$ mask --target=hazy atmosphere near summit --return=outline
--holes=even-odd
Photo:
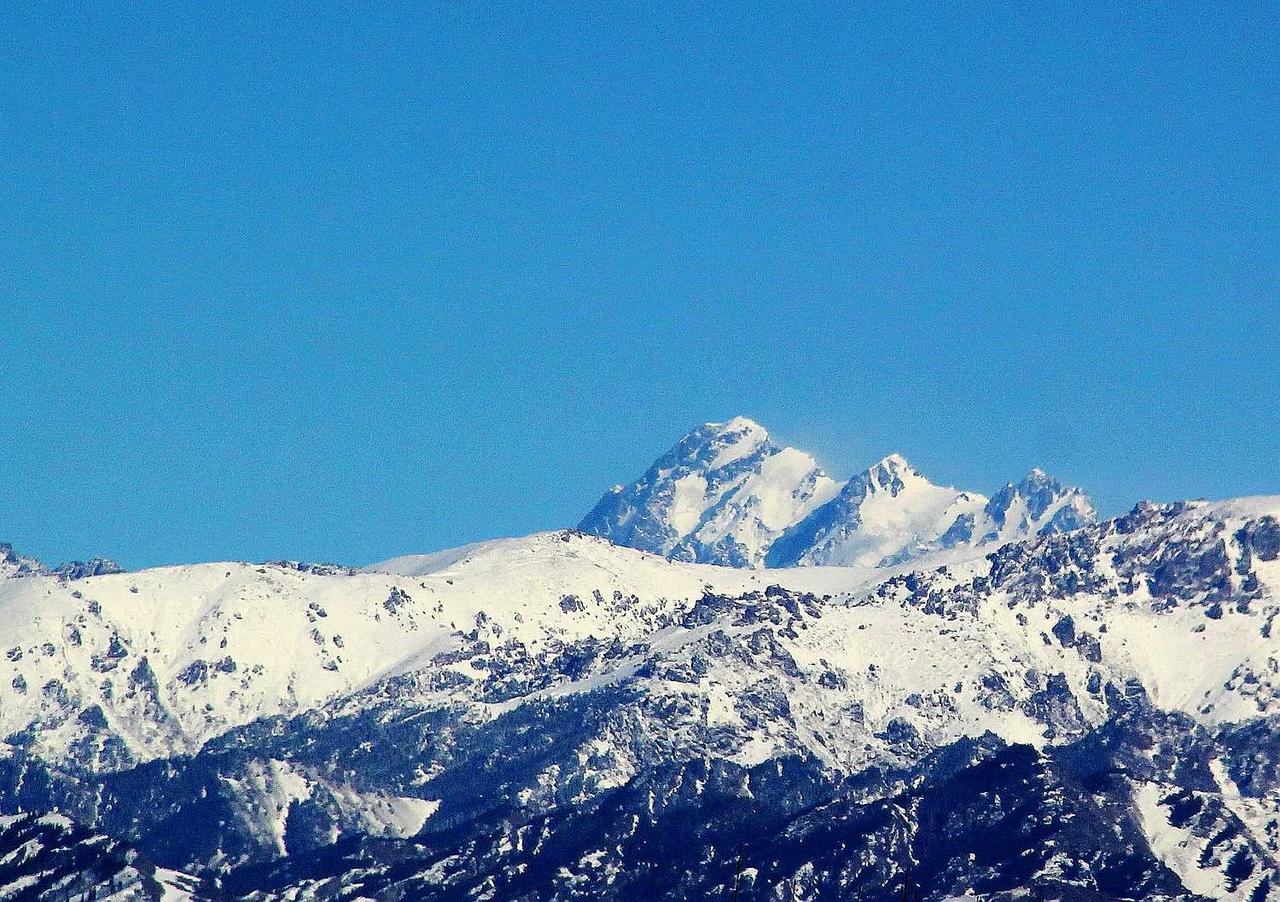
[[[88,4],[11,3],[0,33],[0,629],[0,899],[70,902],[709,900],[728,902],[1280,901],[1280,4],[929,3],[709,4],[124,4]]]

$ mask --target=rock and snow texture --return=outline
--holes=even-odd
[[[744,515],[763,504],[767,437],[745,420],[709,430],[661,469],[628,517],[651,531],[666,522],[679,478],[720,472],[733,495],[700,489],[696,524],[731,523],[742,555],[715,565],[670,559],[697,528],[641,550],[573,529],[393,559],[362,570],[284,562],[203,564],[126,573],[52,571],[4,549],[0,596],[0,810],[1,878],[6,862],[20,867],[0,887],[53,886],[88,849],[111,848],[111,872],[152,894],[199,893],[195,877],[217,877],[226,895],[256,900],[582,898],[896,899],[917,887],[925,898],[1067,898],[1280,901],[1280,496],[1139,507],[1097,524],[1086,498],[1037,472],[989,498],[932,485],[896,456],[791,512],[790,530]],[[807,521],[806,566],[759,569]]]
[[[111,770],[160,757],[193,752],[214,736],[259,718],[301,712],[401,673],[417,671],[477,626],[477,618],[502,624],[504,640],[532,642],[551,635],[565,641],[612,634],[632,642],[651,627],[645,612],[694,602],[711,582],[735,593],[765,586],[753,571],[680,564],[578,532],[556,532],[474,545],[449,553],[399,558],[360,572],[287,563],[213,563],[90,576],[71,582],[48,573],[0,581],[0,685],[7,689],[0,711],[0,735],[53,760],[73,760],[83,768]],[[842,575],[797,573],[787,582],[806,587],[844,583]],[[596,601],[599,597],[622,609],[623,616]]]
[[[40,560],[18,554],[9,543],[0,543],[0,578],[20,577],[36,575],[54,575],[66,580],[75,580],[90,576],[124,572],[121,567],[113,561],[102,558],[92,558],[87,561],[72,561],[64,563],[55,568],[46,567]]]
[[[0,578],[18,577],[36,574],[43,574],[47,572],[45,567],[36,559],[22,555],[15,550],[12,545],[5,543],[0,543]]]
[[[920,570],[911,562],[880,570],[815,566],[768,571],[682,563],[569,530],[389,561],[363,572],[285,564],[213,564],[87,577],[72,583],[48,574],[0,581],[0,679],[13,688],[0,710],[7,748],[0,760],[0,810],[43,804],[129,842],[170,869],[219,874],[258,898],[381,897],[713,896],[726,893],[726,863],[741,844],[760,882],[740,887],[744,898],[765,898],[778,885],[797,898],[893,897],[907,866],[935,892],[1076,886],[1107,894],[1129,880],[1140,898],[1272,899],[1280,819],[1280,497],[1213,504],[1145,505],[1114,521],[989,548],[954,547]],[[951,809],[1007,833],[989,849],[944,820]],[[778,824],[770,844],[754,849],[736,820]],[[694,858],[669,873],[662,862],[684,855],[645,836],[682,836]],[[833,829],[862,839],[834,850],[820,843]],[[569,856],[548,871],[537,855]],[[708,835],[679,833],[702,819]]]
[[[938,547],[939,540],[959,520],[973,516],[988,504],[985,496],[934,485],[907,463],[901,455],[893,454],[848,482],[836,497],[788,530],[774,545],[766,559],[769,566],[828,565],[879,567],[911,559]]]
[[[838,487],[805,452],[773,445],[765,428],[741,416],[726,423],[708,423],[692,431],[633,484],[613,488],[579,524],[581,530],[609,538],[616,543],[684,560],[741,567],[760,567],[771,543],[788,527],[836,494]]]
[[[1010,483],[989,499],[977,493],[933,484],[896,453],[840,486],[826,475],[807,453],[773,445],[765,428],[742,416],[725,424],[707,423],[686,436],[636,483],[613,488],[581,522],[579,528],[620,544],[683,560],[739,567],[818,565],[873,567],[891,566],[947,548],[1001,544],[1045,533],[1075,529],[1097,520],[1090,501],[1079,489],[1064,486],[1037,469],[1017,484]]]
[[[60,814],[0,816],[0,900],[91,900],[183,902],[215,898],[204,891],[199,878],[154,865],[135,850],[104,835],[93,833]]]
[[[1089,498],[1079,489],[1064,485],[1036,467],[1018,483],[1009,483],[992,497],[980,512],[963,513],[941,538],[939,543],[944,547],[959,545],[1002,544],[1031,536],[1075,530],[1096,522],[1096,513]]]

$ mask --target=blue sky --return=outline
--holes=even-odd
[[[0,385],[0,537],[50,561],[102,553],[132,566],[217,558],[337,559],[348,563],[573,523],[609,484],[634,478],[691,424],[747,413],[842,476],[898,450],[934,479],[987,492],[1037,464],[1090,490],[1107,513],[1155,499],[1280,492],[1280,21],[1273,3],[1228,5],[874,3],[695,12],[679,7],[547,11],[544,3],[493,6],[368,4],[327,12],[231,3],[200,11],[156,4],[20,5],[0,33]]]

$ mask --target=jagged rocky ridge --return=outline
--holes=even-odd
[[[991,497],[932,484],[899,454],[891,455],[839,487],[803,452],[774,445],[763,427],[741,416],[724,424],[708,423],[693,430],[632,485],[614,487],[580,523],[579,528],[620,544],[684,560],[738,567],[813,565],[885,566],[911,560],[941,549],[999,544],[1041,534],[1071,530],[1095,522],[1097,516],[1087,496],[1078,489],[1061,484],[1037,468],[1017,483],[1009,483]]]
[[[1280,623],[1280,497],[1211,504],[1141,505],[1118,519],[998,545],[957,543],[884,568],[727,569],[680,562],[570,530],[393,560],[365,571],[291,564],[213,564],[67,579],[37,572],[0,580],[0,681],[12,688],[0,708],[0,812],[57,812],[229,897],[264,899],[572,898],[875,899],[922,897],[1280,900]],[[1050,506],[1026,501],[1025,517],[1043,516]]]
[[[81,579],[86,577],[124,572],[116,562],[107,559],[94,557],[86,561],[70,561],[53,568],[48,567],[36,559],[17,553],[9,543],[0,543],[0,578],[15,576],[54,576],[67,580]]]

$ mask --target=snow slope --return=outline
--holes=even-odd
[[[635,483],[613,488],[579,524],[581,530],[610,538],[618,543],[684,560],[749,567],[760,567],[770,544],[782,531],[836,494],[837,486],[805,452],[774,446],[763,426],[740,416],[726,423],[708,423],[690,432]]]
[[[211,737],[261,717],[299,712],[425,664],[483,618],[501,623],[506,636],[532,642],[595,635],[641,636],[656,613],[690,604],[710,585],[731,593],[764,587],[763,576],[748,571],[677,563],[576,532],[558,532],[481,544],[440,554],[400,558],[361,572],[287,564],[213,563],[98,576],[72,581],[44,574],[0,580],[0,684],[10,687],[0,711],[0,734],[55,759],[72,758],[90,767],[112,769],[156,757],[193,752]],[[819,588],[852,585],[868,577],[853,570],[794,575],[791,584]],[[619,618],[594,601],[626,599],[626,616]]]
[[[113,818],[166,867],[224,868],[317,848],[354,835],[406,842],[440,818],[445,828],[489,830],[489,811],[516,804],[523,818],[589,806],[611,793],[706,760],[745,770],[802,760],[821,780],[866,779],[865,799],[901,790],[901,776],[945,750],[998,741],[1032,747],[1026,779],[1058,799],[1053,752],[1116,730],[1108,748],[1132,746],[1122,816],[1178,878],[1215,898],[1265,898],[1280,788],[1266,770],[1265,748],[1242,731],[1280,719],[1280,497],[1140,506],[1121,518],[1062,532],[1063,510],[1081,511],[1072,493],[1028,484],[1008,493],[1005,523],[1040,524],[1034,536],[1001,545],[935,542],[924,556],[881,567],[810,566],[768,570],[680,562],[570,529],[391,560],[361,571],[293,564],[209,564],[70,578],[29,570],[0,579],[0,678],[10,689],[0,706],[0,785],[31,799],[35,761],[72,778],[44,777],[81,819]],[[960,502],[989,515],[986,500],[932,486],[895,458],[873,473],[858,506],[884,544],[831,544],[880,564],[886,549],[937,530]],[[1133,767],[1165,767],[1139,729],[1171,733],[1170,748],[1206,744],[1180,771],[1144,776]],[[210,844],[175,848],[167,817],[196,819]],[[1202,795],[1198,818],[1184,818],[1180,791]],[[754,452],[727,446],[719,451],[743,462]],[[1068,874],[1066,863],[1049,860],[1044,875]],[[1138,715],[1165,725],[1125,725]],[[886,512],[930,512],[896,520]]]
[[[848,482],[836,497],[790,529],[772,548],[766,562],[772,567],[819,564],[876,567],[906,560],[938,547],[938,541],[961,517],[973,517],[988,501],[981,495],[934,485],[895,453]]]

